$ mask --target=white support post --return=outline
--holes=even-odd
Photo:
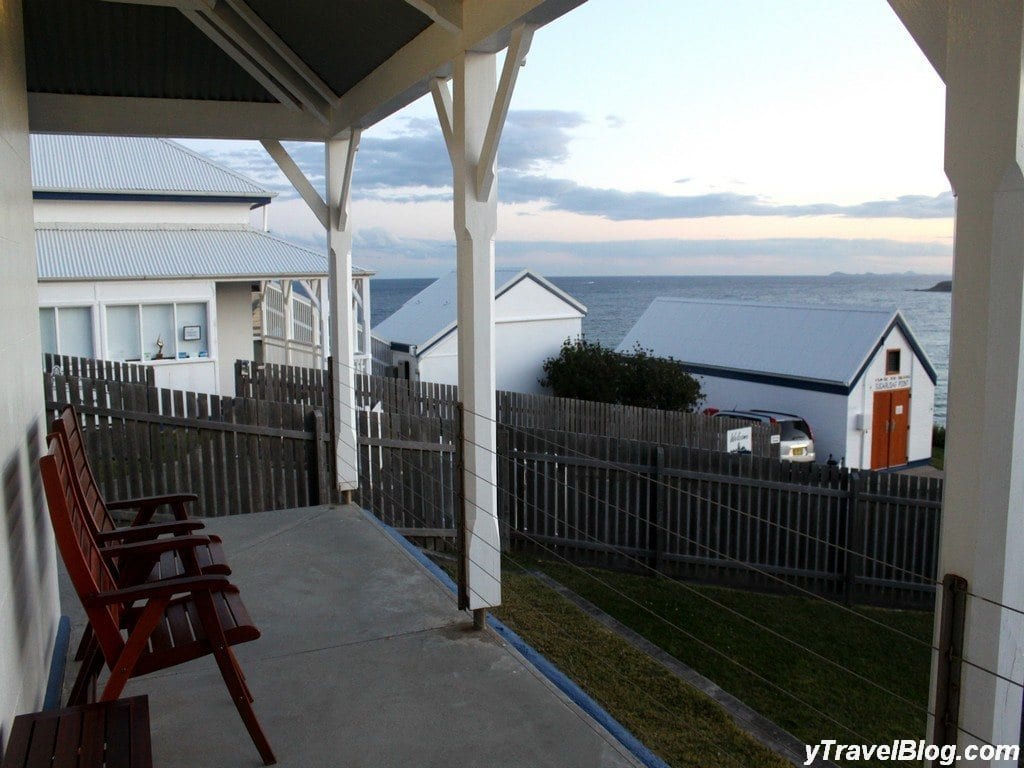
[[[1024,609],[1024,292],[1024,93],[1022,76],[1024,37],[1024,7],[1019,3],[948,3],[948,33],[942,70],[946,83],[946,171],[957,197],[945,489],[938,574],[952,573],[966,578],[970,592],[1017,609]],[[970,662],[963,666],[959,711],[959,743],[1019,744],[1022,695],[1020,682],[1024,676],[1024,616],[970,596],[967,601],[963,657]],[[933,681],[940,660],[933,652]],[[1010,761],[991,761],[989,765],[1011,765]],[[993,671],[1017,683],[995,677]],[[932,60],[942,59],[936,48]]]
[[[329,210],[328,245],[329,253],[329,295],[331,326],[331,353],[333,360],[333,379],[334,431],[336,455],[336,481],[338,489],[348,496],[358,488],[358,457],[355,412],[354,365],[354,334],[352,308],[352,233],[348,220],[349,191],[355,155],[359,140],[359,132],[353,129],[347,137],[328,140],[326,146],[327,203]]]
[[[359,129],[351,129],[338,138],[328,140],[325,144],[325,161],[328,199],[324,201],[281,144],[274,140],[262,140],[262,144],[326,229],[328,244],[328,320],[324,320],[322,297],[320,305],[321,311],[322,340],[329,344],[334,363],[332,384],[334,393],[335,476],[337,488],[348,497],[358,488],[358,456],[356,436],[354,370],[355,331],[353,327],[351,258],[352,234],[348,219],[348,209],[353,167],[360,136]]]
[[[500,544],[497,516],[494,325],[494,241],[497,221],[497,194],[493,186],[486,197],[478,197],[477,168],[482,154],[496,95],[496,55],[466,51],[453,61],[454,92],[451,115],[447,115],[447,87],[442,83],[434,83],[435,98],[442,126],[450,120],[451,133],[450,147],[454,179],[454,217],[457,251],[458,385],[464,408],[464,522],[466,534],[465,570],[470,608],[478,612],[501,603]]]

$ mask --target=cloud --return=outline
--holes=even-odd
[[[775,204],[755,195],[721,192],[698,195],[673,195],[655,192],[630,191],[584,186],[570,180],[530,174],[507,173],[500,180],[501,199],[506,202],[540,202],[548,209],[600,217],[615,221],[638,220],[685,219],[730,216],[839,216],[855,218],[947,218],[953,216],[954,206],[952,193],[947,191],[933,197],[920,195],[901,196],[895,200],[880,200],[845,206],[828,203],[793,205]]]
[[[606,126],[611,129],[620,129],[626,125],[625,119],[617,115],[610,114],[605,117]]]
[[[883,218],[931,219],[952,217],[955,207],[951,191],[933,195],[905,195],[892,200],[873,200],[851,205],[829,203],[779,204],[759,195],[725,191],[687,195],[593,187],[550,173],[569,158],[573,132],[587,122],[580,113],[557,110],[512,110],[507,117],[498,154],[500,201],[507,203],[538,203],[542,210],[561,211],[619,221],[689,219],[736,216]],[[406,118],[395,135],[363,137],[354,170],[352,194],[357,198],[411,203],[451,200],[452,168],[437,120],[425,118]],[[296,197],[294,190],[259,144],[251,143],[229,151],[206,152],[214,158],[278,192],[282,201]],[[324,183],[324,152],[320,143],[286,143],[292,157],[322,193]],[[622,119],[610,114],[604,119],[609,126]],[[690,178],[678,178],[675,183],[685,184]]]

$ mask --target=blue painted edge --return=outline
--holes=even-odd
[[[903,470],[927,466],[931,464],[931,458],[930,458],[916,460],[897,466],[876,471],[884,473],[897,473]]]
[[[664,761],[648,749],[645,745],[553,664],[512,630],[492,615],[488,613],[488,625],[564,694],[602,726],[639,761],[648,768],[670,768]],[[457,586],[449,575],[394,529],[364,510],[363,515],[382,529],[416,559],[448,589],[457,595]]]
[[[44,710],[52,710],[61,707],[65,670],[70,639],[71,625],[70,618],[63,614],[58,622],[43,707]]]

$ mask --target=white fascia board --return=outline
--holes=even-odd
[[[72,133],[79,134],[224,139],[323,141],[327,133],[325,126],[312,115],[291,109],[278,103],[269,103],[74,95],[49,93],[28,93],[30,131],[40,133]]]

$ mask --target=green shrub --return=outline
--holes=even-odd
[[[698,380],[684,371],[675,359],[657,357],[637,344],[632,354],[620,354],[597,343],[582,339],[565,341],[558,356],[546,360],[543,365],[545,376],[539,381],[543,386],[550,387],[556,396],[666,410],[693,411],[703,402],[704,397]]]

